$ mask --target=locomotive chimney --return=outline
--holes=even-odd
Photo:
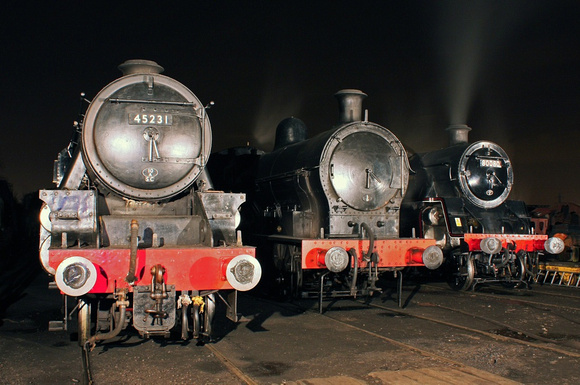
[[[470,127],[464,124],[452,124],[446,129],[449,133],[450,145],[451,146],[458,144],[463,144],[468,143],[468,134],[471,129]]]
[[[354,89],[344,89],[337,92],[334,96],[338,99],[339,105],[339,122],[340,124],[353,122],[362,120],[362,101],[368,95],[361,91]]]
[[[163,72],[164,68],[153,61],[147,60],[138,59],[134,60],[128,60],[118,66],[118,69],[122,71],[123,76],[134,74],[159,74]]]

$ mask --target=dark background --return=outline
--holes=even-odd
[[[72,123],[78,116],[80,91],[91,99],[106,85],[121,75],[116,66],[128,59],[151,59],[165,67],[165,74],[182,82],[205,103],[213,100],[217,104],[209,111],[213,132],[213,151],[247,143],[270,151],[277,122],[290,115],[301,118],[309,126],[310,136],[328,129],[339,119],[334,93],[343,88],[359,88],[369,95],[364,104],[370,119],[391,129],[406,145],[410,152],[439,148],[447,145],[446,127],[451,123],[466,123],[473,128],[470,140],[488,139],[501,145],[509,153],[515,168],[515,185],[511,197],[533,204],[553,204],[559,200],[580,202],[580,26],[580,1],[537,0],[435,1],[187,1],[126,2],[122,1],[6,1],[0,8],[1,63],[0,80],[0,176],[12,184],[17,197],[51,185],[53,160],[72,135]]]

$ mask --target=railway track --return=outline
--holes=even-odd
[[[513,336],[487,332],[483,330],[470,327],[429,316],[415,314],[408,310],[401,310],[394,308],[358,300],[357,303],[373,308],[385,310],[392,313],[423,320],[443,325],[475,334],[480,334],[493,339],[531,346],[544,350],[555,352],[577,358],[580,358],[580,342],[559,341],[541,336],[508,324],[504,322],[485,317],[479,316],[472,313],[457,309],[432,303],[412,301],[412,303],[421,307],[432,307],[463,315],[473,319],[478,319],[502,328],[511,331]],[[334,318],[329,316],[330,313],[323,313],[322,316],[332,319],[337,322],[343,322]],[[380,337],[393,343],[400,344],[396,340],[384,337]],[[515,300],[516,302],[542,304],[534,301],[525,301]],[[562,348],[558,345],[570,347],[578,351],[571,351]],[[400,346],[416,349],[410,345],[406,344]],[[361,328],[357,328],[364,332],[368,332]],[[569,308],[576,310],[580,311],[578,308]],[[553,344],[557,346],[545,345],[547,344]],[[489,298],[494,296],[487,295]]]
[[[508,341],[529,346],[533,346],[539,349],[551,351],[577,358],[580,358],[580,344],[576,343],[573,344],[569,343],[555,341],[551,339],[540,336],[509,325],[503,322],[485,317],[477,316],[471,313],[431,303],[418,303],[419,306],[434,307],[452,312],[459,313],[472,318],[476,318],[511,331],[518,337],[512,337],[495,333],[492,333],[458,324],[427,316],[418,315],[403,311],[399,311],[394,309],[374,304],[367,304],[368,306],[381,309],[443,325],[469,332],[475,334],[480,334],[496,340]],[[557,347],[545,345],[550,344],[563,345],[578,349],[578,352],[571,351]],[[533,342],[534,340],[542,342],[542,343]]]
[[[569,299],[578,301],[578,306],[573,306],[529,300],[520,295],[513,289],[507,289],[505,290],[498,288],[489,289],[493,292],[473,291],[452,291],[451,289],[429,284],[421,284],[421,288],[442,292],[452,292],[462,296],[472,296],[486,297],[498,299],[506,299],[506,295],[510,296],[510,301],[529,304],[530,305],[534,305],[555,308],[559,308],[574,311],[580,311],[580,296],[557,293],[550,291],[542,291],[539,295],[543,297],[552,297]],[[533,295],[538,292],[525,290],[525,293],[529,293]]]
[[[408,301],[408,308],[398,309],[394,300],[391,304],[342,300],[329,311],[319,314],[318,308],[312,300],[297,301],[296,303],[282,303],[261,298],[251,298],[254,308],[272,308],[271,313],[285,314],[281,321],[288,327],[294,325],[293,317],[298,317],[296,322],[307,322],[323,325],[330,329],[348,328],[354,333],[390,346],[422,357],[431,362],[435,361],[452,368],[465,371],[477,366],[447,352],[434,349],[435,344],[428,346],[421,340],[416,340],[412,332],[400,336],[400,327],[393,324],[408,325],[416,330],[427,329],[426,324],[435,325],[427,328],[438,330],[428,339],[433,340],[450,335],[475,341],[482,346],[494,346],[494,351],[533,351],[532,355],[547,357],[540,362],[554,362],[560,360],[578,363],[580,358],[580,346],[574,341],[557,341],[511,324],[509,320],[502,320],[476,314],[472,311],[462,310],[463,300],[474,301],[474,297],[494,303],[498,300],[506,300],[505,295],[489,293],[448,291],[457,299],[457,308],[421,299]],[[194,348],[208,351],[211,358],[207,365],[220,365],[236,379],[234,383],[253,385],[265,383],[262,373],[250,368],[245,360],[240,358],[248,355],[237,352],[225,339]],[[555,309],[556,305],[520,298],[510,299],[510,305],[527,306],[544,306]],[[88,375],[82,383],[92,384],[90,361],[86,359],[86,371]],[[444,289],[428,286],[426,291],[438,293]],[[559,308],[574,311],[580,310],[572,306]],[[291,339],[300,330],[295,330],[287,334]],[[285,349],[284,340],[274,339]],[[392,325],[394,328],[389,336],[388,332]],[[303,382],[288,382],[288,384],[299,384]],[[475,325],[465,325],[470,322]],[[255,317],[260,318],[259,312]]]
[[[205,347],[212,352],[219,361],[236,377],[244,384],[249,385],[258,385],[258,382],[257,382],[240,368],[233,363],[230,359],[228,359],[227,355],[218,349],[215,345],[211,344],[205,344]]]
[[[477,372],[474,369],[456,360],[450,359],[444,356],[380,334],[337,319],[332,317],[327,314],[319,314],[316,310],[310,309],[306,309],[298,305],[292,304],[285,304],[260,298],[259,301],[268,303],[271,306],[277,306],[287,311],[293,311],[297,315],[304,313],[305,311],[314,317],[329,320],[360,333],[367,335],[399,348],[407,350],[429,359],[438,361],[459,369],[455,369],[459,375],[467,376],[463,373]],[[210,344],[205,345],[228,370],[239,379],[241,383],[248,385],[258,385],[260,382],[254,379],[240,367],[235,364],[231,358],[228,358],[227,353],[223,352],[216,345]],[[493,384],[496,383],[509,384],[516,383],[506,379],[495,379],[492,374],[487,373],[487,383]],[[342,379],[340,383],[347,384],[361,384],[355,380]],[[295,384],[310,383],[307,379],[304,382],[300,381]],[[434,373],[435,377],[441,373]],[[429,375],[422,375],[426,379]],[[478,373],[473,376],[482,375]]]
[[[466,332],[472,335],[479,335],[489,339],[505,343],[521,345],[527,348],[531,347],[553,355],[566,356],[574,360],[580,359],[580,343],[576,341],[559,341],[536,334],[488,317],[478,316],[465,311],[431,303],[421,302],[411,302],[421,308],[431,307],[453,313],[460,314],[471,319],[477,319],[500,328],[504,334],[491,332],[430,316],[415,314],[413,312],[362,301],[356,302],[368,308],[384,310],[403,317],[410,317]],[[297,307],[297,312],[306,310],[316,315],[380,339],[388,343],[420,354],[424,356],[447,362],[452,365],[467,366],[460,361],[455,360],[433,351],[405,342],[398,338],[392,338],[370,330],[366,327],[356,326],[355,322],[361,322],[362,317],[368,317],[369,313],[361,313],[359,318],[357,311],[349,312],[350,322],[339,319],[345,312],[339,311],[326,312],[318,315],[317,309],[310,309],[302,307]],[[293,307],[289,305],[280,305],[287,310]]]

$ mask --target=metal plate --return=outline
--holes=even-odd
[[[396,155],[390,143],[383,137],[368,131],[366,132],[355,132],[345,137],[336,145],[330,160],[330,177],[333,188],[344,203],[358,210],[375,210],[386,205],[392,196],[391,185],[392,185],[394,164],[393,159]]]
[[[155,308],[155,302],[151,297],[151,286],[135,286],[134,291],[133,314],[133,326],[141,333],[145,335],[163,335],[168,332],[175,324],[175,285],[166,285],[167,298],[162,301],[162,311],[167,312],[167,317],[156,320],[146,312],[146,310]]]
[[[94,190],[40,190],[39,194],[39,198],[46,203],[49,208],[49,212],[48,217],[50,225],[48,231],[54,234],[65,232],[78,233],[86,233],[91,234],[95,232],[97,228],[96,221],[96,194]],[[43,225],[47,225],[46,218],[43,218]],[[46,209],[43,209],[43,215],[46,216]]]

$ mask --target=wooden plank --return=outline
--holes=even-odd
[[[433,367],[427,368],[397,371],[383,371],[370,373],[369,376],[379,379],[384,384],[399,384],[410,385],[414,384],[433,385],[445,385],[449,384],[454,385],[472,384],[477,385],[497,384],[498,385],[515,385],[519,383],[488,372],[469,367],[452,368],[450,367]]]
[[[519,383],[488,372],[470,367],[430,367],[426,368],[395,371],[380,371],[369,373],[369,376],[378,380],[385,385],[462,385],[466,384],[473,385],[486,385],[490,384],[505,385],[518,385]],[[287,385],[366,385],[366,382],[347,376],[333,376],[335,377],[305,379],[284,383]]]
[[[367,383],[363,381],[351,377],[343,376],[334,376],[336,377],[322,378],[316,378],[300,380],[295,382],[285,382],[286,385],[367,385]]]

